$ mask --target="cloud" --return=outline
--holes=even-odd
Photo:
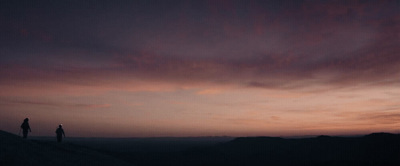
[[[400,106],[395,107],[389,108],[385,111],[391,111],[389,112],[380,112],[368,113],[362,114],[358,116],[358,120],[366,120],[372,122],[370,123],[378,124],[382,125],[382,124],[386,125],[387,124],[399,124],[400,116],[400,114],[392,111],[395,111],[400,110]]]
[[[18,99],[2,98],[0,101],[1,102],[5,104],[12,105],[16,104],[17,105],[30,105],[41,106],[52,107],[56,107],[63,108],[61,107],[68,108],[76,108],[88,109],[103,108],[112,106],[109,104],[92,104],[74,103],[63,103],[58,101],[58,102],[47,101],[35,100],[22,100]]]
[[[358,85],[374,85],[378,86],[398,84],[400,60],[398,54],[400,46],[400,16],[397,11],[398,7],[390,2],[368,3],[339,1],[343,3],[318,1],[290,2],[286,3],[253,1],[253,3],[216,3],[217,9],[214,14],[208,14],[212,6],[187,4],[192,10],[186,10],[185,5],[169,9],[162,16],[155,10],[144,11],[116,10],[119,6],[109,6],[112,12],[100,15],[103,22],[98,22],[104,29],[91,25],[85,29],[86,22],[93,19],[96,15],[86,14],[87,18],[76,17],[81,13],[82,9],[74,10],[72,15],[78,19],[67,20],[68,26],[79,27],[74,30],[63,28],[50,23],[54,18],[46,16],[39,21],[54,29],[48,29],[51,44],[45,43],[33,44],[36,40],[35,34],[40,34],[38,24],[27,25],[22,28],[24,36],[34,35],[32,39],[17,39],[23,43],[16,42],[12,47],[21,49],[2,49],[10,54],[2,58],[0,77],[1,87],[26,86],[38,87],[42,85],[60,87],[74,86],[78,87],[112,89],[135,87],[149,87],[156,84],[169,89],[192,86],[216,86],[245,87],[271,89],[294,89],[318,85],[338,87]],[[167,22],[182,28],[170,27],[163,29],[159,26]],[[135,20],[120,27],[110,26],[112,22],[120,25],[130,19]],[[12,15],[10,24],[17,24],[20,20]],[[187,14],[186,22],[179,19],[181,12]],[[210,93],[210,88],[205,87],[198,93]],[[209,38],[199,34],[200,30],[215,38]],[[55,18],[64,18],[62,13],[55,13]],[[11,32],[22,33],[18,27]],[[127,16],[116,20],[118,14]],[[147,8],[152,8],[144,4],[138,4]],[[29,19],[36,16],[24,15]],[[197,23],[196,18],[204,20]],[[36,11],[36,7],[27,13]],[[57,33],[65,29],[66,33]],[[252,22],[252,26],[245,26]],[[96,14],[98,9],[93,9]],[[189,30],[194,27],[194,32]]]

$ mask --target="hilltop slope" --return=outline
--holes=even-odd
[[[309,166],[343,166],[350,165],[373,166],[400,166],[400,135],[396,134],[380,133],[375,133],[361,137],[338,137],[322,136],[311,138],[293,139],[289,139],[274,137],[244,137],[225,142],[221,142],[213,144],[203,144],[193,143],[194,146],[185,145],[186,149],[172,147],[178,145],[174,140],[181,144],[183,139],[164,139],[162,142],[151,140],[143,146],[135,146],[142,141],[134,139],[121,139],[101,140],[93,143],[94,138],[81,140],[77,139],[75,143],[66,142],[59,144],[54,141],[44,140],[25,140],[15,135],[0,131],[0,165],[39,165],[43,166],[54,165],[59,165],[63,166],[72,165],[131,165],[123,161],[138,165],[225,165],[263,165],[286,166],[296,165]],[[125,145],[127,149],[121,148]]]
[[[112,165],[123,166],[127,166],[131,164],[129,164],[113,157],[108,155],[103,154],[91,149],[76,145],[67,143],[60,143],[45,141],[29,140],[25,140],[20,137],[10,133],[5,132],[0,130],[0,165],[11,166],[32,166],[36,165],[45,166],[55,166],[53,165],[62,166],[85,166],[89,165],[104,166]]]

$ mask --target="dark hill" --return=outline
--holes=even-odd
[[[259,137],[237,138],[229,142],[207,149],[194,149],[187,151],[186,160],[196,161],[202,165],[272,165],[276,166],[285,165],[322,165],[326,166],[335,165],[350,165],[371,166],[376,165],[383,166],[387,165],[394,166],[400,165],[400,135],[384,133],[375,133],[362,137],[341,137],[319,136],[314,138],[292,139],[288,139],[269,137]]]
[[[130,165],[122,161],[125,161],[139,166],[158,165],[195,165],[229,165],[233,166],[246,165],[302,166],[400,166],[400,135],[396,134],[382,133],[375,133],[364,136],[356,137],[343,137],[321,136],[311,138],[293,139],[289,139],[274,137],[242,137],[229,141],[210,144],[192,142],[190,146],[185,144],[186,149],[178,148],[174,148],[170,145],[180,145],[173,141],[181,142],[185,139],[163,139],[164,141],[156,141],[148,140],[151,142],[145,144],[133,139],[133,144],[131,139],[113,139],[92,144],[95,138],[79,140],[75,142],[64,142],[60,144],[50,140],[31,139],[25,140],[15,135],[0,131],[0,166],[6,165],[39,165],[43,166],[52,165]],[[136,143],[140,143],[144,146],[136,146]],[[128,149],[123,149],[124,145]],[[149,146],[152,148],[145,148]]]
[[[67,143],[58,143],[51,141],[25,140],[20,137],[13,134],[2,131],[0,131],[0,165],[3,166],[71,166],[92,165],[101,166],[116,165],[121,166],[125,166],[130,165],[120,160],[115,158],[108,155],[103,154],[91,149],[76,145]]]
[[[312,138],[292,139],[287,139],[275,137],[247,137],[237,138],[231,141],[225,142],[210,146],[206,146],[191,148],[186,150],[169,152],[153,151],[139,151],[118,153],[118,156],[137,165],[189,165],[193,166],[208,165],[219,165],[240,166],[244,165],[259,166],[271,165],[274,166],[353,166],[400,166],[400,135],[384,133],[375,133],[366,136],[354,137],[343,137],[321,136]]]

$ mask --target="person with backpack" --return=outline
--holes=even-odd
[[[31,132],[31,129],[29,123],[28,124],[29,118],[25,118],[23,123],[20,125],[22,126],[20,126],[23,131],[23,138],[26,139],[28,134],[28,131]]]
[[[60,124],[56,131],[57,137],[57,142],[61,142],[62,141],[62,137],[63,135],[65,139],[65,134],[63,128],[62,129],[62,124]]]

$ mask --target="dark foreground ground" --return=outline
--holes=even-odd
[[[133,138],[126,139],[106,138],[68,138],[61,144],[55,142],[54,138],[38,137],[25,140],[15,135],[0,130],[0,166],[7,165],[129,165],[150,165],[211,165],[263,165],[284,166],[288,165],[331,166],[345,166],[349,165],[372,166],[400,166],[400,134],[376,133],[358,137],[337,137],[321,136],[312,138],[292,139],[286,139],[274,137],[255,137],[241,138],[217,137],[195,138],[149,138],[145,139]]]

